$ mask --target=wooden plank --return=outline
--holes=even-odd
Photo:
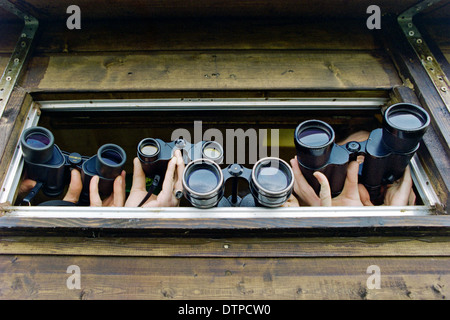
[[[12,53],[19,39],[23,28],[24,28],[24,22],[14,23],[5,23],[0,19],[0,34],[2,35],[0,38],[0,54],[5,54],[7,55]]]
[[[221,17],[225,16],[244,17],[314,17],[323,19],[328,18],[367,18],[366,9],[373,3],[369,0],[333,1],[322,0],[318,1],[292,0],[277,1],[265,0],[201,0],[197,1],[173,0],[159,1],[155,0],[147,1],[137,0],[115,1],[99,0],[94,2],[87,0],[77,0],[76,4],[80,7],[83,19],[89,20],[94,19],[149,19],[157,17],[168,17],[175,18],[188,17],[193,19],[201,17]],[[65,20],[68,16],[65,9],[74,3],[69,0],[52,1],[32,0],[20,1],[14,0],[19,6],[40,20],[45,21]],[[399,1],[385,0],[378,0],[377,5],[381,7],[384,13],[399,13],[415,4],[417,0],[403,0]],[[0,13],[0,19],[4,17]]]
[[[0,119],[0,132],[3,132],[0,136],[0,184],[2,183],[10,163],[18,141],[19,141],[20,134],[27,116],[32,100],[31,96],[22,88],[15,88],[12,93],[1,118]]]
[[[173,258],[58,256],[0,255],[0,299],[7,299],[225,299],[281,299],[285,300],[300,299],[447,299],[450,295],[450,258],[444,257],[425,258],[421,257],[385,258],[376,257],[364,258],[235,258]],[[69,289],[66,284],[69,277],[67,270],[73,264],[80,268],[81,289]],[[375,265],[380,268],[380,289],[368,289],[367,280],[372,273],[367,273],[368,268]]]
[[[34,51],[37,55],[52,53],[113,52],[129,52],[183,50],[255,50],[271,49],[300,50],[371,50],[380,49],[380,45],[372,31],[366,28],[365,21],[361,20],[332,20],[294,19],[213,19],[209,18],[197,19],[181,18],[179,19],[156,19],[130,20],[125,23],[118,23],[114,20],[98,21],[83,21],[83,29],[74,31],[68,29],[63,21],[41,24],[41,37]]]
[[[0,54],[0,72],[2,75],[9,61],[10,55],[11,54]]]
[[[115,256],[168,257],[291,257],[352,257],[427,256],[431,257],[450,256],[450,243],[447,237],[421,237],[417,238],[405,237],[357,237],[321,238],[317,237],[303,238],[276,237],[266,238],[225,238],[221,239],[199,238],[125,238],[121,237],[111,238],[106,237],[94,238],[64,237],[22,237],[13,236],[0,238],[0,254],[15,255],[61,255],[84,256]]]
[[[112,234],[119,234],[124,237],[129,235],[140,236],[172,236],[196,236],[203,235],[238,236],[243,234],[247,236],[264,235],[268,236],[279,235],[282,230],[283,235],[320,236],[334,235],[338,228],[340,236],[374,236],[431,234],[435,236],[447,236],[450,229],[450,216],[443,215],[417,216],[338,217],[334,218],[329,217],[272,218],[181,218],[177,219],[164,217],[132,219],[81,218],[46,218],[40,217],[32,218],[11,216],[8,212],[4,212],[4,216],[0,217],[0,232],[4,235],[55,235],[90,236],[95,235],[107,237]]]
[[[31,91],[67,92],[80,91],[200,90],[277,90],[281,89],[326,90],[344,89],[348,90],[381,89],[389,89],[401,83],[393,66],[387,57],[380,52],[376,54],[372,52],[316,52],[291,50],[287,51],[266,51],[161,52],[142,54],[93,55],[55,55],[48,57],[33,57],[29,64],[28,71],[20,84]]]

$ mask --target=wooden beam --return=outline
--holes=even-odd
[[[28,112],[32,102],[31,96],[22,88],[16,88],[12,93],[4,112],[0,120],[0,132],[3,132],[0,136],[0,184],[2,184],[5,175],[8,169],[25,121]]]
[[[28,237],[12,236],[2,236],[0,240],[0,255],[52,255],[85,256],[162,257],[247,257],[260,258],[274,257],[385,257],[409,257],[418,256],[439,257],[450,256],[450,242],[448,237],[373,237],[337,237],[333,238],[319,237],[296,238],[290,237],[223,238],[219,239],[188,237],[177,238],[103,237],[96,238],[78,237],[52,237],[32,236]]]
[[[114,234],[124,236],[159,236],[163,235],[184,236],[213,236],[222,235],[239,236],[246,235],[259,236],[263,235],[268,236],[279,235],[281,231],[286,236],[300,235],[302,236],[335,235],[338,231],[340,236],[399,235],[431,234],[443,236],[449,235],[450,217],[445,214],[421,216],[338,217],[334,218],[329,217],[269,218],[221,218],[181,218],[177,219],[160,217],[152,218],[129,219],[83,218],[32,218],[11,216],[7,211],[3,211],[4,216],[0,217],[0,232],[4,235],[52,235],[83,236],[100,235],[104,237]]]
[[[117,91],[168,90],[291,90],[338,90],[390,89],[394,86],[401,84],[394,68],[386,56],[379,52],[375,54],[371,52],[347,52],[273,51],[260,51],[162,52],[143,54],[117,54],[53,55],[49,57],[34,57],[30,60],[28,71],[23,78],[21,85],[31,92]]]
[[[279,299],[283,300],[308,299],[448,299],[450,292],[450,257],[405,257],[387,258],[383,257],[333,258],[198,258],[178,258],[63,256],[17,255],[0,255],[0,299],[7,299],[205,299],[231,300],[236,299]],[[66,271],[71,264],[79,267],[81,289],[69,289],[66,283],[71,274]],[[380,289],[368,289],[367,282],[371,273],[367,273],[368,267],[376,265],[380,270]]]

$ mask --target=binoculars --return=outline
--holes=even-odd
[[[377,200],[381,195],[381,186],[392,183],[401,177],[410,160],[418,149],[422,138],[430,122],[429,114],[422,108],[416,105],[405,103],[398,103],[387,108],[384,114],[382,128],[373,130],[367,140],[362,142],[351,141],[342,146],[336,144],[334,130],[326,123],[319,120],[310,120],[300,123],[294,132],[294,138],[299,166],[305,178],[318,195],[321,186],[313,175],[315,171],[322,172],[329,180],[332,196],[336,196],[342,191],[347,173],[348,162],[356,159],[358,155],[364,155],[364,161],[359,173],[359,182],[367,188],[372,200]]]
[[[164,180],[165,175],[169,161],[171,160],[174,154],[175,150],[180,150],[185,164],[186,164],[196,159],[208,159],[216,163],[221,163],[223,160],[223,150],[221,145],[214,141],[201,141],[195,144],[192,144],[181,138],[170,142],[166,142],[160,139],[150,138],[146,138],[141,140],[137,148],[137,155],[146,176],[153,179],[152,184],[148,190],[147,194],[139,205],[139,207],[143,205],[159,185],[160,181]],[[182,194],[178,194],[178,198],[182,197]]]
[[[70,170],[75,169],[80,170],[83,186],[80,197],[79,204],[89,205],[89,184],[92,177],[98,174],[99,178],[99,193],[102,198],[106,197],[112,193],[114,179],[122,172],[126,159],[126,153],[122,148],[114,144],[105,144],[98,149],[97,154],[91,157],[86,157],[76,153],[63,152],[54,142],[54,136],[48,129],[41,127],[33,127],[25,130],[20,139],[20,143],[22,150],[28,178],[37,181],[36,185],[33,189],[25,198],[23,202],[30,204],[32,199],[39,191],[42,188],[44,194],[50,197],[55,197],[60,195],[63,191],[65,186],[70,180]]]
[[[286,162],[280,159],[271,157],[267,157],[260,160],[254,165],[252,170],[246,168],[239,164],[232,164],[222,170],[219,165],[209,159],[198,159],[191,162],[187,165],[183,173],[182,181],[185,198],[195,207],[205,209],[215,207],[253,207],[257,206],[272,207],[278,207],[285,203],[292,193],[294,181],[292,169]],[[238,195],[238,178],[246,179],[249,185],[250,193],[241,199]],[[225,184],[228,179],[232,179],[232,194],[227,198],[224,197],[225,191]]]
[[[160,139],[146,138],[141,140],[137,148],[137,155],[141,163],[143,170],[148,177],[154,177],[157,175],[163,178],[167,169],[168,162],[170,161],[173,156],[175,150],[181,150],[182,154],[185,164],[186,164],[193,160],[202,158],[209,159],[217,163],[221,163],[223,159],[223,150],[221,145],[214,141],[202,141],[195,144],[192,144],[183,139],[178,139],[171,142],[165,142]]]

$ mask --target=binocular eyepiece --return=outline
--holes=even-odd
[[[96,161],[96,172],[100,174],[103,178],[108,179],[114,179],[121,174],[126,161],[126,154],[124,150],[120,147],[114,144],[105,144],[98,149]]]
[[[252,170],[246,168],[238,164],[233,164],[222,170],[217,163],[208,159],[199,159],[192,162],[187,165],[184,171],[182,181],[185,197],[194,207],[203,208],[239,206],[243,207],[251,206],[278,207],[285,203],[290,196],[292,192],[294,180],[291,167],[284,161],[280,159],[271,157],[267,157],[260,160],[254,165]],[[239,178],[243,178],[249,182],[250,193],[241,200],[237,194],[237,183]],[[227,199],[223,197],[224,195],[225,184],[228,179],[233,179],[233,185],[232,195]]]
[[[25,200],[29,203],[42,186],[44,194],[51,197],[55,197],[59,195],[63,192],[65,184],[69,181],[70,177],[68,174],[70,168],[75,168],[81,171],[83,187],[80,197],[79,204],[89,204],[89,183],[91,178],[96,175],[100,176],[99,184],[99,192],[101,197],[105,197],[112,193],[114,179],[122,172],[126,159],[126,153],[120,146],[113,144],[106,144],[100,147],[96,155],[90,158],[81,156],[77,153],[69,153],[61,151],[58,146],[54,143],[55,139],[51,131],[42,127],[32,127],[25,130],[20,139],[20,143],[26,167],[27,173],[29,178],[38,182],[38,188],[32,192]]]
[[[49,162],[53,155],[54,138],[53,134],[47,129],[42,127],[33,127],[25,130],[22,135],[20,141],[25,161],[35,163],[44,163]]]
[[[360,182],[364,184],[373,198],[378,195],[381,185],[391,183],[401,177],[411,158],[419,147],[419,143],[423,136],[430,122],[428,113],[422,108],[416,105],[405,103],[399,103],[391,106],[384,112],[382,128],[373,130],[367,140],[362,142],[351,141],[344,146],[335,145],[335,134],[331,126],[321,120],[310,120],[300,123],[294,132],[294,142],[296,147],[299,166],[306,179],[318,194],[320,186],[313,174],[316,170],[325,174],[328,178],[333,196],[338,195],[342,190],[349,161],[356,159],[356,155],[364,155],[364,163],[360,175]]]

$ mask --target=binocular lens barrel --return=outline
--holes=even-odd
[[[25,160],[32,163],[45,163],[51,160],[53,154],[54,138],[53,134],[47,129],[42,127],[33,127],[25,130],[22,135],[20,140],[23,153]]]
[[[294,135],[294,142],[296,147],[298,160],[303,166],[313,169],[317,169],[325,165],[329,158],[334,142],[335,137],[334,130],[325,122],[318,120],[308,120],[299,124],[296,129]]]
[[[104,178],[109,179],[114,179],[121,174],[124,165],[126,161],[126,153],[122,148],[117,145],[113,144],[105,144],[98,149],[97,155],[96,168],[97,172],[101,174]]]
[[[203,158],[209,159],[217,163],[221,163],[223,159],[223,151],[222,146],[218,143],[214,141],[209,141],[204,144],[202,151]]]
[[[223,174],[219,166],[213,161],[209,159],[199,159],[189,163],[185,168],[182,181],[185,196],[195,207],[202,208],[211,208],[218,204],[223,195],[224,185],[224,181]]]
[[[391,106],[385,111],[383,126],[383,140],[389,147],[398,152],[408,152],[415,149],[425,133],[430,122],[429,114],[422,108],[416,105],[407,103],[399,103]]]
[[[250,184],[250,188],[253,195],[261,205],[268,207],[276,207],[280,206],[287,201],[291,194],[294,182],[293,172],[290,166],[284,161],[278,158],[269,157],[259,160],[254,166],[252,172],[252,176]]]
[[[160,146],[158,142],[155,139],[151,138],[142,139],[138,146],[138,155],[142,162],[152,162],[156,160],[160,152]]]

